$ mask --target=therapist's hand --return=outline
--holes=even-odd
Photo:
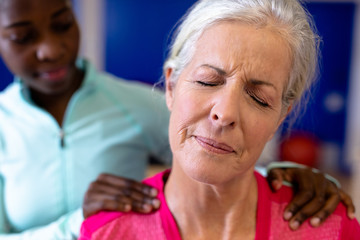
[[[83,211],[84,219],[100,211],[116,211],[127,212],[131,210],[136,212],[147,213],[159,208],[160,202],[156,197],[158,193],[156,189],[144,184],[128,179],[108,174],[101,174],[95,181],[91,183],[85,195],[83,205]]]
[[[282,185],[282,181],[285,180],[293,184],[294,188],[294,198],[285,209],[284,214],[284,219],[289,221],[289,225],[291,229],[296,230],[306,219],[311,218],[310,223],[314,228],[322,224],[331,213],[333,213],[340,201],[343,202],[347,209],[347,214],[350,219],[354,218],[355,208],[350,196],[337,187],[334,183],[329,180],[321,173],[314,173],[310,168],[273,168],[268,173],[268,181],[273,191],[280,189]]]

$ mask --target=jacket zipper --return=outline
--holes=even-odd
[[[61,128],[60,130],[60,135],[59,133],[60,137],[60,147],[63,148],[65,147],[65,140],[64,139],[65,135],[63,130]]]

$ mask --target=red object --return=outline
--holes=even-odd
[[[316,167],[318,161],[319,155],[319,144],[316,138],[309,134],[303,133],[297,133],[283,140],[283,141],[280,145],[280,159],[283,161],[289,161],[297,163],[306,165],[310,167]]]

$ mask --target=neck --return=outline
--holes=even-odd
[[[254,239],[255,235],[256,225],[257,193],[257,183],[252,169],[235,179],[224,184],[215,186],[198,182],[190,178],[174,163],[173,168],[165,187],[165,195],[170,209],[178,225],[183,239],[235,239],[241,237],[241,239]]]
[[[65,112],[68,104],[72,96],[80,87],[83,80],[84,74],[80,69],[75,68],[75,69],[72,75],[72,79],[71,84],[66,91],[60,93],[55,95],[53,94],[46,94],[30,89],[31,97],[35,104],[42,108],[48,112],[53,116],[61,127]]]

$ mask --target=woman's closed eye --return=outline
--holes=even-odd
[[[196,81],[196,83],[202,86],[211,87],[217,86],[221,83],[209,81]]]
[[[33,31],[25,31],[27,32],[15,33],[9,35],[9,40],[17,44],[24,45],[22,44],[26,44],[32,41],[36,38],[36,33]]]
[[[256,96],[251,96],[252,99],[261,106],[264,107],[269,107],[269,104],[268,104],[264,101]]]
[[[205,87],[213,87],[221,85],[225,82],[225,79],[216,71],[213,68],[206,65],[196,69],[192,76],[193,82],[198,85]]]
[[[61,33],[65,32],[71,28],[73,24],[73,21],[69,22],[61,23],[56,23],[52,25],[52,29],[56,32]]]
[[[51,28],[54,32],[59,33],[64,33],[68,31],[75,23],[75,20],[73,15],[71,11],[67,10],[64,10],[59,16],[55,18],[53,22],[51,24]]]
[[[247,89],[246,91],[249,96],[250,96],[252,100],[260,106],[265,108],[270,107],[270,106],[267,101],[257,95],[253,90]]]

